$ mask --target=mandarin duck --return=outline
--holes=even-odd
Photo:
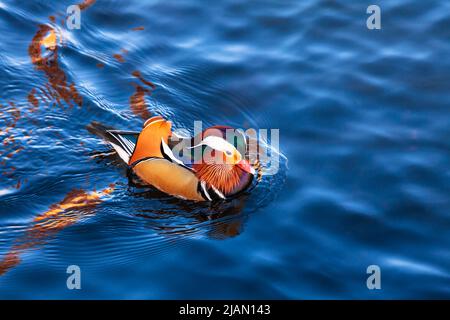
[[[227,130],[235,130],[230,127],[222,126],[210,127],[194,138],[182,138],[172,131],[172,123],[160,116],[153,116],[144,123],[141,132],[124,131],[109,129],[99,123],[93,122],[88,127],[89,131],[100,136],[110,144],[132,172],[146,185],[152,186],[165,193],[185,200],[202,201],[224,200],[235,196],[249,189],[260,177],[259,165],[252,166],[245,157],[247,146],[247,140],[242,131],[238,130],[233,144],[226,140]],[[194,161],[194,152],[200,152],[201,161]],[[178,149],[179,153],[175,156],[173,150]],[[207,152],[210,157],[203,157]]]

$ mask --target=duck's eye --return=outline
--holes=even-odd
[[[232,156],[232,155],[231,151],[227,151],[225,152],[227,156]]]

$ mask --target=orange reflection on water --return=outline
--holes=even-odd
[[[28,95],[27,100],[28,98],[28,102],[34,107],[30,108],[30,112],[34,112],[38,109],[39,105],[39,100],[36,98],[35,93],[36,95],[36,90],[33,88]]]
[[[151,113],[148,109],[148,106],[145,100],[145,94],[151,94],[152,91],[139,84],[133,83],[132,84],[135,88],[135,92],[130,98],[130,107],[133,113],[138,116],[145,120],[151,117]],[[140,80],[144,84],[148,86],[153,90],[156,86],[151,82],[143,78],[140,72],[136,70],[132,72],[132,75]]]
[[[122,63],[126,62],[125,61],[124,57],[120,54],[114,54],[113,56],[118,62]]]
[[[84,0],[82,3],[78,4],[78,5],[80,9],[80,10],[84,10],[93,5],[96,1],[97,0]]]
[[[157,88],[156,87],[156,85],[150,81],[147,80],[142,77],[141,73],[137,70],[136,70],[132,72],[132,75],[139,79],[141,82],[149,86],[153,89]]]
[[[16,107],[15,103],[10,101],[9,103],[9,107],[4,107],[4,106],[0,104],[0,108],[2,109],[1,119],[4,120],[5,124],[5,128],[4,129],[0,129],[0,135],[5,135],[14,128],[15,128],[21,116],[21,111]]]
[[[135,92],[130,98],[130,107],[132,111],[135,115],[139,116],[144,120],[145,120],[151,117],[151,114],[148,108],[147,104],[145,100],[145,94],[148,93],[150,94],[150,90],[147,89],[137,84],[134,83],[132,84],[135,88]]]
[[[28,51],[31,61],[36,69],[44,72],[48,80],[49,86],[46,86],[47,92],[43,91],[48,100],[56,101],[58,105],[61,105],[61,100],[64,100],[68,105],[72,107],[74,102],[77,106],[82,106],[82,98],[73,84],[68,84],[67,77],[65,73],[59,65],[58,58],[57,34],[54,28],[48,25],[41,24],[38,30],[34,36],[29,46]]]
[[[25,250],[44,244],[50,236],[75,223],[82,218],[94,214],[93,208],[102,202],[102,198],[112,193],[115,188],[115,184],[110,184],[108,188],[98,191],[87,192],[83,190],[74,190],[68,193],[64,199],[58,203],[50,206],[47,211],[35,217],[33,221],[33,225],[26,230],[24,235],[15,241],[16,243],[4,257],[0,264],[0,276],[13,267],[17,266],[20,262],[20,254]]]

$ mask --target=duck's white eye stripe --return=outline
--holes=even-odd
[[[208,146],[219,151],[221,151],[232,155],[236,150],[236,148],[231,144],[227,141],[222,138],[215,136],[208,136],[204,139],[198,144],[190,148],[194,148],[199,146],[204,145]]]

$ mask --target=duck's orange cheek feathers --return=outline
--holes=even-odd
[[[237,185],[239,184],[240,178],[239,172],[229,165],[225,164],[194,164],[193,167],[199,180],[206,182],[208,186],[213,186],[225,195],[232,193]]]

